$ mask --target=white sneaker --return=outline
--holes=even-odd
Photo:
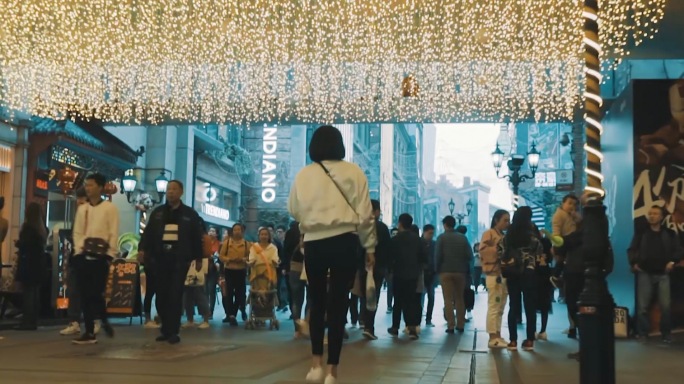
[[[323,382],[323,380],[327,378],[325,378],[325,373],[322,367],[317,367],[315,368],[311,368],[307,375],[306,376],[306,382],[309,383],[318,383]]]
[[[94,334],[96,335],[100,332],[101,326],[101,322],[100,320],[96,320],[94,323]]]
[[[488,347],[494,349],[501,349],[506,348],[508,343],[501,339],[493,339],[488,342]]]
[[[325,379],[324,384],[336,384],[337,382],[336,378],[333,376],[329,374],[328,374]]]
[[[210,324],[206,321],[202,322],[198,327],[198,329],[208,329],[210,328]]]
[[[186,329],[193,328],[197,325],[193,322],[185,322],[181,327],[182,329]]]
[[[545,332],[541,332],[543,333],[537,333],[536,335],[536,339],[539,340],[547,341],[548,339],[547,333]]]
[[[67,327],[60,331],[60,335],[70,335],[79,334],[81,333],[80,328],[80,326],[78,322],[71,322]]]
[[[144,328],[149,329],[156,329],[160,328],[160,325],[157,323],[151,320],[150,320],[145,323]]]

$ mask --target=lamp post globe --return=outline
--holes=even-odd
[[[455,208],[455,204],[453,200],[453,198],[451,198],[449,203],[448,204],[448,208],[450,212],[450,216],[451,214],[453,217],[453,212]]]
[[[468,216],[469,216],[473,208],[473,204],[470,198],[466,204],[466,208]]]
[[[536,148],[536,144],[537,143],[533,142],[531,147],[530,150],[527,155],[528,163],[532,172],[533,176],[535,174],[539,164],[540,157],[540,153]]]
[[[497,142],[495,150],[491,153],[493,165],[498,175],[498,173],[502,165],[504,157],[504,153],[501,150],[498,143]]]
[[[137,180],[135,176],[131,173],[126,172],[128,173],[122,178],[121,186],[122,188],[122,192],[127,193],[131,193],[135,191],[137,184]]]

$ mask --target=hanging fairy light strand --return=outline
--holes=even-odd
[[[0,28],[0,101],[4,107],[45,117],[64,118],[70,113],[112,122],[157,123],[170,119],[182,121],[243,123],[297,120],[302,122],[379,121],[449,122],[571,119],[580,104],[584,63],[582,55],[583,18],[579,2],[564,0],[477,1],[473,0],[306,0],[297,2],[289,0],[0,0],[4,15]],[[664,14],[665,0],[604,0],[601,12],[604,56],[609,66],[628,54],[628,43],[652,38]]]

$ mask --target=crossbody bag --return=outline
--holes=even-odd
[[[323,162],[318,162],[318,163],[335,186],[348,205],[357,216],[357,218],[360,218],[360,216],[345,194],[337,182],[332,176],[328,169],[321,163]]]

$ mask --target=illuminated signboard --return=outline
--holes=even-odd
[[[262,175],[262,190],[261,194],[262,200],[267,203],[271,203],[275,201],[276,197],[276,189],[277,185],[276,180],[276,172],[277,168],[276,161],[277,142],[278,140],[277,133],[278,127],[272,127],[270,128],[264,127],[263,142]]]
[[[204,202],[201,206],[201,212],[209,216],[217,218],[228,221],[230,220],[230,214],[229,210],[212,205]]]

